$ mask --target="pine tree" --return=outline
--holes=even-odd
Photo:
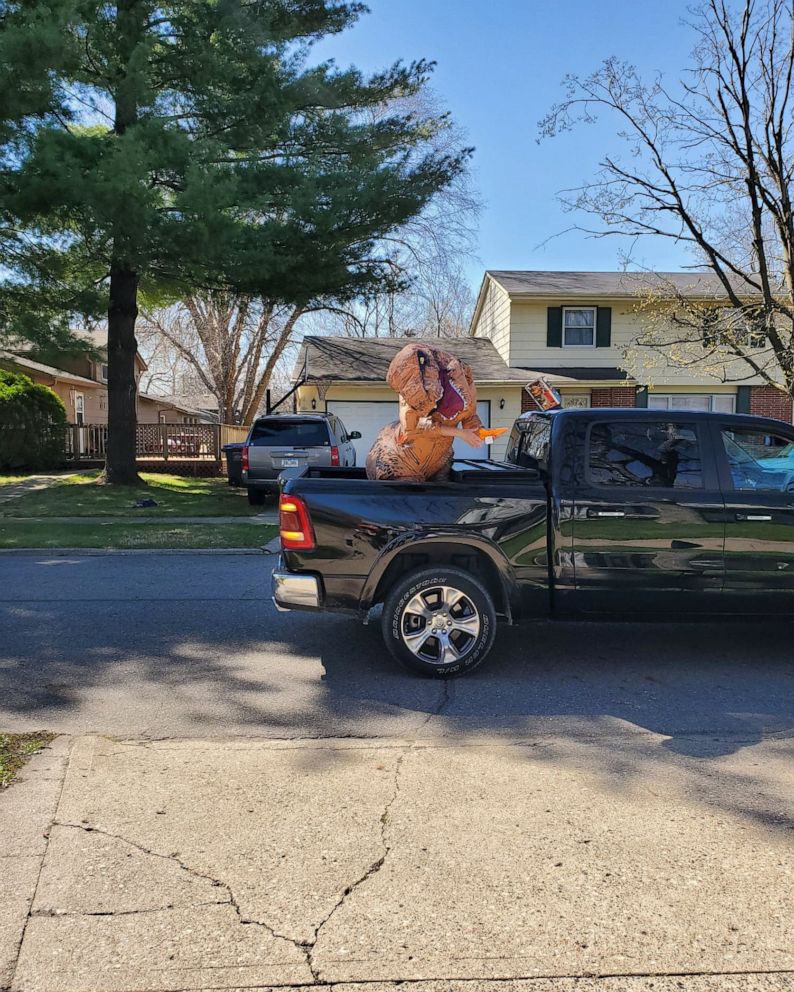
[[[468,152],[433,153],[429,140],[446,122],[398,112],[376,119],[365,111],[421,89],[432,66],[426,63],[398,64],[367,80],[357,70],[310,62],[312,42],[351,26],[364,9],[360,4],[335,0],[183,0],[117,0],[115,6],[93,0],[18,0],[0,5],[1,86],[15,79],[19,95],[2,99],[0,137],[3,143],[0,248],[8,272],[4,291],[28,302],[7,308],[7,329],[25,331],[20,314],[89,311],[102,298],[107,308],[109,387],[108,483],[135,482],[135,329],[139,300],[173,299],[194,290],[230,290],[296,305],[320,297],[354,295],[395,278],[375,249],[379,240],[414,215],[459,173]]]

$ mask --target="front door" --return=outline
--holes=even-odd
[[[729,609],[739,612],[790,613],[794,607],[794,429],[786,426],[735,427],[727,423],[718,428],[719,436],[714,442],[722,458],[720,469],[725,497],[726,540],[725,553],[725,596]]]
[[[78,427],[78,448],[81,455],[85,453],[86,447],[86,442],[84,426],[85,420],[85,408],[84,395],[81,393],[75,393],[74,401],[75,409],[75,422]]]
[[[629,613],[673,613],[719,610],[723,576],[724,507],[712,455],[707,442],[707,420],[633,412],[631,417],[610,416],[589,426],[584,441],[583,465],[576,482],[572,521],[572,553],[575,589],[573,600],[577,610]]]

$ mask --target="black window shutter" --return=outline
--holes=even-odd
[[[748,386],[737,386],[736,407],[736,412],[739,413],[749,414],[751,406],[751,391],[752,387]]]
[[[612,311],[611,307],[597,307],[596,347],[601,348],[607,348],[611,346],[611,325]]]
[[[648,408],[648,387],[638,387],[636,392],[635,403],[635,407],[640,408]]]
[[[547,307],[547,347],[562,348],[562,307]]]

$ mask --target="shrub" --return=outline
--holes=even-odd
[[[67,421],[66,412],[62,401],[50,388],[35,383],[27,376],[0,369],[0,469],[15,469],[23,467],[35,470],[56,467],[64,461],[64,444]]]

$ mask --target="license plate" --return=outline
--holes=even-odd
[[[297,467],[299,464],[299,460],[295,458],[288,458],[286,459],[282,459],[282,467]]]

